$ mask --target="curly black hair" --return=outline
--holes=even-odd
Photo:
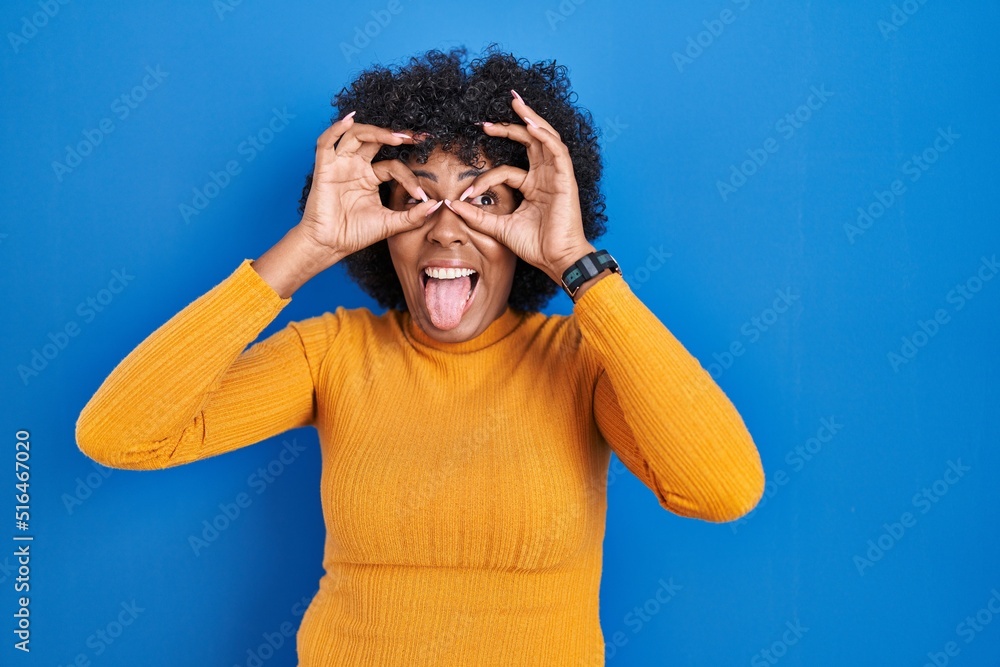
[[[411,58],[406,66],[393,69],[378,64],[361,73],[352,83],[335,95],[331,103],[338,111],[331,124],[349,110],[356,110],[355,121],[390,128],[395,131],[429,132],[429,138],[414,145],[383,146],[373,160],[396,159],[406,161],[413,155],[423,165],[437,144],[469,166],[483,168],[486,164],[474,164],[482,153],[496,166],[509,165],[529,169],[526,147],[514,140],[486,135],[475,123],[481,121],[523,123],[510,105],[511,89],[517,90],[529,105],[551,124],[569,150],[579,192],[584,235],[591,242],[606,233],[605,199],[599,188],[602,166],[597,133],[590,112],[573,104],[577,94],[571,92],[566,67],[552,60],[533,63],[501,51],[493,42],[466,69],[467,48],[455,46],[446,53],[436,48]],[[348,275],[384,308],[407,310],[404,293],[391,261],[387,240],[383,240],[343,258]],[[560,289],[544,272],[518,257],[508,303],[512,309],[530,313],[542,309]],[[300,216],[304,211],[313,179],[309,172],[299,203]],[[390,183],[382,183],[378,189],[384,206],[389,202]],[[517,205],[523,198],[515,191]]]

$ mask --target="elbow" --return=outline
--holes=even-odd
[[[156,445],[161,443],[150,443],[150,447],[124,444],[127,440],[106,431],[92,427],[87,421],[79,420],[76,425],[75,438],[78,449],[88,458],[107,468],[123,470],[156,470],[168,467],[172,464],[155,455],[157,451]]]
[[[88,458],[105,467],[115,469],[130,469],[126,466],[123,466],[115,455],[116,448],[107,437],[83,428],[78,422],[75,435],[78,450]]]
[[[116,448],[111,444],[107,429],[100,427],[98,418],[91,408],[91,403],[87,403],[77,418],[74,435],[76,444],[80,452],[90,459],[105,467],[112,468],[119,468],[113,454]]]
[[[710,505],[709,510],[702,518],[712,523],[725,523],[739,520],[751,513],[759,503],[765,493],[765,473],[758,460],[758,465],[749,469],[738,477],[732,478],[730,484],[718,492]]]
[[[714,523],[725,523],[739,520],[753,512],[765,493],[765,475],[758,458],[756,464],[731,468],[724,474],[714,473],[710,479],[702,478],[699,483],[690,484],[682,493],[677,490],[660,495],[660,504],[667,510],[684,517],[698,519]]]
[[[80,452],[90,459],[106,467],[112,468],[116,467],[108,460],[109,448],[101,446],[102,439],[98,433],[92,428],[90,423],[81,415],[76,422],[74,435],[76,444]]]

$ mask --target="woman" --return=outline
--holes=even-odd
[[[335,107],[347,112],[320,135],[300,206],[301,221],[256,260],[245,259],[231,275],[171,318],[116,367],[80,414],[76,436],[82,452],[109,467],[136,469],[166,468],[210,457],[304,426],[317,428],[322,451],[321,495],[327,535],[319,590],[304,616],[296,638],[300,665],[602,665],[605,657],[598,605],[606,506],[605,482],[612,449],[654,494],[662,507],[679,515],[721,523],[747,514],[762,496],[764,477],[757,449],[731,402],[701,366],[632,292],[613,264],[575,264],[597,250],[591,242],[604,232],[598,146],[588,114],[572,106],[564,67],[524,63],[491,47],[466,69],[463,49],[431,52],[394,71],[375,67],[334,98]],[[387,312],[342,308],[297,322],[246,349],[310,278],[339,262]],[[573,314],[546,316],[537,311],[563,286],[573,299]]]

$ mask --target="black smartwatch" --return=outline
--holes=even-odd
[[[592,278],[598,275],[607,268],[621,275],[620,267],[607,250],[602,249],[589,253],[578,260],[565,271],[562,276],[562,287],[572,301],[576,293],[581,285]]]

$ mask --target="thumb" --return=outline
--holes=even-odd
[[[394,211],[386,210],[385,219],[385,225],[390,236],[400,232],[411,230],[420,227],[426,221],[428,212],[437,207],[443,205],[443,201],[428,200],[415,205],[404,211]]]
[[[504,218],[482,210],[482,209],[467,202],[458,200],[449,200],[446,205],[454,212],[461,217],[475,230],[493,237],[501,243],[507,246],[507,228]]]

